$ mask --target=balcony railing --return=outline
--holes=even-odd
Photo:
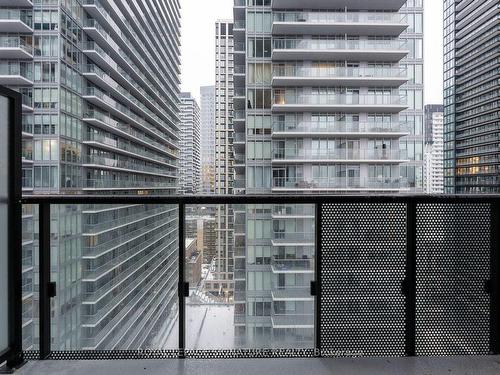
[[[393,50],[405,50],[409,47],[406,42],[401,40],[345,40],[323,39],[274,39],[273,43],[273,48],[276,50],[354,50],[374,50],[378,51]]]
[[[0,61],[0,76],[21,76],[29,81],[33,81],[33,64],[24,62],[14,61]]]
[[[368,94],[364,95],[356,94],[352,95],[346,94],[336,94],[332,95],[318,94],[306,94],[302,93],[290,94],[279,94],[275,93],[274,98],[274,104],[278,105],[353,105],[368,106],[372,105],[383,106],[406,106],[406,97],[398,95],[376,95]]]
[[[3,20],[14,21],[18,20],[22,22],[30,28],[34,27],[33,26],[33,16],[31,10],[19,9],[0,9],[0,22]]]
[[[33,46],[29,44],[26,38],[21,36],[0,36],[0,48],[5,49],[18,48],[30,55],[33,55]]]
[[[397,191],[411,189],[408,180],[403,178],[393,178],[375,177],[371,178],[351,177],[321,177],[309,179],[297,178],[278,177],[273,179],[273,189],[278,190],[301,190],[308,191],[312,189],[317,190],[342,190],[353,191],[360,190],[388,190]]]
[[[273,123],[273,132],[282,133],[363,133],[405,133],[410,132],[410,124],[402,122],[384,124],[371,122],[366,123],[358,122],[347,122],[343,121],[333,122],[301,122],[297,123],[289,122],[277,122]]]
[[[500,353],[500,326],[496,324],[500,315],[500,196],[322,195],[305,195],[219,196],[30,196],[17,203],[27,205],[24,222],[38,215],[37,246],[33,247],[35,262],[30,262],[27,253],[18,259],[26,266],[39,268],[39,284],[24,275],[16,297],[28,301],[37,292],[37,303],[19,311],[19,323],[31,324],[31,314],[39,318],[40,333],[24,337],[25,348],[39,347],[39,351],[24,351],[25,358],[106,358],[110,359],[184,357],[192,358],[223,355],[232,357],[339,356],[339,351],[356,352],[360,356],[480,355]],[[59,316],[49,313],[61,300],[59,296],[52,297],[51,289],[65,288],[63,278],[57,278],[57,284],[50,284],[54,252],[50,250],[57,236],[67,237],[76,235],[62,225],[60,213],[69,214],[73,205],[86,205],[103,213],[121,206],[154,205],[152,213],[168,205],[165,211],[175,213],[166,222],[167,226],[159,225],[155,236],[146,237],[144,228],[129,248],[130,237],[106,243],[99,249],[115,257],[100,254],[104,263],[85,263],[83,278],[103,278],[102,282],[82,291],[83,301],[90,308],[80,315],[81,321],[71,321],[69,329],[86,333],[98,325],[106,328],[81,338],[81,348],[58,350],[51,346],[51,330]],[[271,256],[244,246],[235,246],[234,283],[234,305],[241,305],[227,317],[228,305],[222,305],[219,313],[212,310],[196,318],[190,315],[200,304],[188,303],[189,289],[185,283],[186,226],[184,221],[187,206],[239,205],[238,212],[268,213],[272,221],[286,218],[313,221],[313,226],[300,230],[272,232],[272,227],[267,230],[273,243]],[[208,352],[201,345],[194,350],[186,339],[190,332],[201,332],[197,319],[214,328],[209,320],[222,313],[221,337],[232,331],[231,322],[238,326],[260,322],[273,329],[274,341],[231,338],[231,346]],[[135,339],[122,336],[131,328],[133,337],[160,333],[159,327],[168,326],[172,321],[165,315],[161,325],[149,320],[153,311],[169,310],[178,314],[173,346],[166,346],[162,340],[149,342],[146,348],[126,350]],[[94,233],[121,223],[109,215],[111,221],[84,227]],[[152,244],[162,235],[168,236],[166,253],[163,247],[140,246],[141,242]],[[113,254],[115,243],[125,243],[124,252]],[[247,306],[250,299],[258,302],[246,313],[241,304]],[[279,337],[283,329],[291,330],[296,335]],[[255,278],[266,272],[273,274],[275,278]],[[147,277],[136,277],[139,268],[147,273]],[[129,218],[143,220],[143,212]],[[134,286],[144,284],[143,294]],[[129,327],[125,317],[136,323]],[[130,257],[135,257],[134,263],[126,263]],[[74,249],[67,254],[82,254]],[[238,225],[242,225],[242,216],[238,216]],[[111,298],[100,301],[107,293]],[[38,336],[40,342],[29,342]],[[263,238],[255,237],[261,245]],[[63,317],[65,310],[57,310]]]
[[[286,11],[284,12],[274,12],[274,22],[288,22],[311,23],[349,23],[372,24],[403,24],[407,23],[407,15],[397,13],[367,12],[302,12]]]
[[[273,152],[273,160],[327,160],[373,160],[380,161],[407,160],[407,152],[403,150],[398,150],[386,148],[376,149],[328,149],[284,148],[282,149],[275,149]]]
[[[310,67],[291,65],[275,65],[273,68],[273,77],[277,77],[322,78],[385,78],[403,78],[407,77],[407,70],[403,68],[397,67],[338,67],[333,66],[329,67]]]

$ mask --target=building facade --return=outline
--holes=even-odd
[[[422,0],[374,2],[312,0],[306,3],[298,0],[234,0],[234,114],[235,192],[248,194],[377,193],[423,192],[423,4]],[[314,275],[314,209],[309,206],[258,206],[234,207],[235,232],[234,269],[235,332],[244,347],[312,347],[314,336],[314,304],[309,288]]]
[[[500,150],[499,146],[500,122],[499,104],[500,92],[498,81],[498,72],[500,68],[500,62],[498,58],[498,32],[500,25],[498,2],[494,0],[444,0],[444,146],[445,193],[500,193]]]
[[[219,195],[233,194],[234,175],[233,128],[233,104],[234,84],[233,77],[234,65],[233,48],[234,44],[233,33],[233,21],[218,20],[215,25],[216,68],[215,77],[215,93],[216,97],[215,118],[215,193]],[[213,272],[211,274],[211,282],[206,284],[212,286],[211,293],[230,301],[233,295],[233,211],[230,205],[218,205],[216,209],[216,256],[214,260]]]
[[[29,1],[2,1],[0,13],[0,83],[21,92],[23,100],[23,194],[174,194],[178,186],[179,131],[180,17],[178,0],[154,1],[77,1],[73,0]],[[52,209],[52,274],[57,285],[57,297],[53,300],[52,323],[52,350],[89,349],[135,349],[155,346],[156,336],[175,314],[178,257],[177,250],[177,207],[155,205],[141,206],[59,206]],[[26,350],[38,348],[38,327],[36,318],[38,266],[33,232],[38,223],[36,212],[26,206],[23,222],[24,291],[23,296],[23,345]]]
[[[198,194],[201,190],[201,155],[200,108],[196,100],[192,97],[191,93],[181,93],[180,97],[181,105],[181,121],[180,158],[180,185],[179,194]]]
[[[444,193],[444,152],[443,129],[443,105],[425,105],[425,129],[424,176],[424,186],[426,194],[440,194]]]
[[[213,194],[215,191],[215,86],[205,86],[200,87],[201,109],[201,148],[202,182],[202,188],[201,190],[203,194]]]

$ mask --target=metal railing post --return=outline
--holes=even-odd
[[[417,228],[416,217],[417,206],[415,201],[411,200],[407,202],[407,243],[406,266],[406,278],[403,284],[403,292],[405,296],[405,352],[406,356],[415,356],[416,354],[415,342],[416,320],[416,232]]]
[[[315,322],[315,356],[320,357],[322,356],[321,341],[321,254],[322,250],[321,246],[322,226],[322,203],[315,203],[315,248],[316,252],[315,267],[315,307],[316,311]]]
[[[51,346],[50,348],[51,340],[50,303],[50,296],[49,291],[50,285],[50,270],[51,232],[50,223],[51,219],[50,214],[50,203],[41,203],[39,206],[39,289],[39,312],[40,334],[40,359],[46,359],[50,356]]]
[[[179,309],[179,358],[185,358],[185,274],[184,270],[185,264],[185,236],[184,232],[185,226],[185,204],[180,202],[178,206],[179,210],[179,221],[178,237],[179,255],[178,264],[179,280],[178,287]]]
[[[494,201],[491,205],[491,227],[490,268],[490,321],[490,354],[500,355],[500,273],[500,206],[500,201]]]

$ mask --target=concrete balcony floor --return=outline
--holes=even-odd
[[[442,357],[436,358],[428,357],[406,358],[345,358],[323,359],[238,359],[226,360],[222,359],[206,360],[191,359],[181,360],[168,360],[100,361],[48,361],[30,362],[15,374],[23,375],[148,375],[179,375],[183,374],[196,375],[236,375],[275,374],[298,375],[306,374],[323,375],[354,375],[438,375],[442,374],[451,375],[479,374],[483,375],[500,374],[500,356],[484,356],[482,357]]]

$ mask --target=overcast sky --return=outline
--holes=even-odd
[[[199,87],[205,85],[213,85],[215,81],[215,20],[220,19],[232,19],[232,10],[233,0],[181,0],[182,28],[182,83],[181,87],[183,91],[190,91],[195,97],[199,99]],[[442,69],[443,33],[442,29],[443,5],[443,0],[424,0],[424,39],[425,104],[442,104]]]

